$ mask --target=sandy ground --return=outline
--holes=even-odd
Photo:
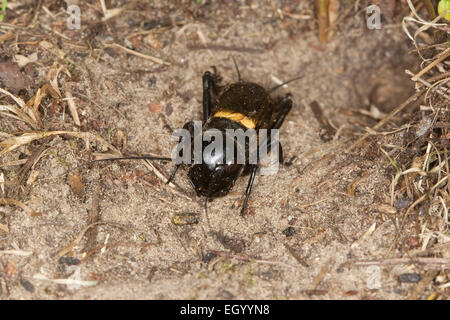
[[[82,30],[68,30],[65,25],[66,15],[56,1],[43,1],[50,13],[40,10],[33,30],[26,32],[16,29],[21,35],[17,41],[36,41],[15,46],[3,42],[3,60],[18,54],[28,56],[36,51],[39,59],[21,70],[30,84],[17,94],[27,101],[45,83],[48,71],[54,62],[72,68],[70,76],[60,75],[59,86],[63,92],[70,87],[82,125],[76,127],[64,101],[51,113],[49,97],[44,103],[44,129],[95,132],[124,153],[169,155],[176,142],[170,137],[170,129],[181,128],[186,121],[201,118],[201,75],[214,64],[226,82],[237,81],[231,54],[236,58],[243,78],[270,87],[276,85],[275,78],[286,80],[301,74],[302,78],[277,93],[291,92],[294,106],[280,132],[286,163],[275,176],[257,176],[250,204],[251,214],[241,218],[239,210],[248,179],[240,177],[230,195],[209,202],[207,217],[201,200],[194,197],[184,170],[174,180],[186,192],[184,197],[167,186],[143,161],[106,163],[83,166],[96,153],[109,151],[105,144],[60,135],[47,142],[42,157],[33,167],[34,180],[8,196],[14,196],[42,215],[31,216],[18,207],[1,206],[0,223],[9,226],[9,232],[0,231],[0,250],[20,250],[33,253],[27,256],[0,254],[0,298],[7,299],[391,299],[425,298],[434,291],[430,276],[436,268],[418,265],[369,266],[357,261],[402,257],[410,250],[418,247],[417,231],[409,224],[400,236],[396,249],[389,251],[396,234],[394,221],[381,209],[390,199],[389,186],[395,171],[378,147],[400,138],[396,135],[369,139],[349,153],[348,148],[375,120],[357,113],[375,102],[382,112],[389,112],[411,94],[413,86],[404,75],[404,68],[414,69],[415,57],[405,54],[411,47],[395,18],[384,19],[382,29],[370,31],[364,27],[364,15],[350,11],[340,24],[339,29],[326,44],[319,44],[312,1],[221,1],[202,6],[193,1],[151,1],[131,2],[123,12],[105,24],[99,23],[103,13],[97,1],[79,2],[82,12]],[[309,105],[316,100],[339,135],[331,141],[323,141],[321,127]],[[98,282],[94,285],[73,288],[42,279],[65,279],[74,277],[72,263],[78,263],[79,279]],[[2,156],[2,163],[25,158],[42,145],[41,139]],[[178,213],[198,213],[199,224],[177,226],[170,221]],[[2,132],[13,133],[30,129],[15,120],[2,117]],[[171,65],[159,64],[125,52],[112,42],[163,60]],[[96,221],[105,222],[89,229],[61,260],[58,254],[80,235],[89,224]],[[66,175],[75,166],[79,166],[79,193]],[[20,166],[1,167],[7,181],[15,180]],[[420,283],[403,283],[398,280],[400,275],[412,273],[421,275]],[[44,39],[63,52],[63,58],[35,43]],[[157,163],[166,174],[173,168],[170,163]],[[125,1],[111,1],[108,8],[121,8]],[[293,13],[281,19],[276,7]]]

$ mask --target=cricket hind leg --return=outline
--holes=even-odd
[[[257,165],[252,165],[251,170],[251,172],[247,187],[243,204],[241,211],[241,215],[244,217],[248,202],[252,189],[254,181],[258,167]]]
[[[283,97],[277,99],[279,99],[276,105],[278,110],[277,114],[275,118],[272,123],[271,129],[280,129],[287,115],[288,115],[292,108],[293,103],[290,98],[291,96],[290,92]],[[269,154],[274,146],[274,142],[278,144],[278,159],[279,163],[283,163],[283,152],[281,144],[278,139],[273,141],[271,138],[271,132],[269,132],[269,137],[267,145],[267,153]]]
[[[274,105],[276,110],[275,111],[275,116],[273,120],[272,118],[272,124],[271,129],[279,129],[283,123],[286,117],[289,113],[292,108],[293,104],[291,98],[290,100],[291,94],[289,93],[283,97],[279,97]]]
[[[292,108],[292,101],[289,94],[284,97],[279,99],[275,105],[279,111],[278,110],[277,116],[274,120],[270,129],[279,129],[284,121],[286,117]],[[245,171],[251,169],[251,173],[249,179],[247,188],[245,194],[244,202],[241,211],[241,215],[244,215],[247,207],[249,198],[251,194],[252,189],[257,170],[258,170],[259,166],[258,164],[254,165],[250,165]],[[272,140],[271,135],[271,130],[269,130],[269,136],[267,140],[261,142],[267,144],[267,154],[269,154],[274,147],[274,143],[278,144],[278,159],[279,163],[283,163],[283,154],[281,145],[278,139],[276,140]]]
[[[223,78],[219,75],[215,66],[212,66],[213,72],[207,71],[204,74],[202,79],[203,85],[203,124],[207,121],[210,116],[212,112],[212,97],[218,94],[219,88],[219,84]]]
[[[292,101],[290,98],[290,94],[288,94],[284,97],[279,99],[275,104],[277,115],[273,121],[270,129],[279,129],[283,123],[286,117],[292,108]],[[244,173],[248,173],[251,168],[251,173],[249,179],[247,188],[245,194],[244,202],[241,211],[241,215],[244,215],[248,204],[249,197],[250,197],[255,178],[259,165],[257,164],[255,165],[249,165],[246,169]],[[283,154],[281,145],[278,139],[272,141],[271,134],[271,130],[269,130],[269,136],[267,140],[261,142],[266,144],[268,155],[275,146],[274,143],[278,144],[278,159],[279,163],[283,163]]]

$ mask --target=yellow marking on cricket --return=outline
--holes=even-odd
[[[248,129],[254,129],[256,126],[255,120],[244,115],[240,113],[227,111],[219,111],[214,114],[214,117],[221,117],[229,119],[240,123]]]

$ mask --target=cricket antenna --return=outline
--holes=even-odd
[[[119,157],[109,158],[94,160],[90,161],[89,163],[104,161],[108,161],[127,160],[152,160],[171,161],[172,159],[173,158],[165,157],[160,157],[148,155],[143,155],[141,156],[129,156]]]
[[[236,61],[233,55],[231,55],[231,57],[234,63],[236,71],[238,76],[238,80],[239,82],[241,81],[241,77],[239,69]]]
[[[299,79],[302,78],[302,74],[301,76],[296,77],[286,81],[276,86],[269,89],[268,90],[269,93],[271,93],[283,86],[289,83]]]

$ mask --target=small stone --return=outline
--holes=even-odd
[[[186,213],[179,213],[174,215],[171,220],[174,225],[182,226],[187,225],[199,224],[198,214],[189,212]]]
[[[411,273],[407,274],[401,274],[399,277],[399,281],[403,283],[418,283],[420,280],[421,279],[420,274],[414,273]]]
[[[61,257],[58,261],[59,264],[74,265],[78,265],[81,261],[78,259],[73,257],[69,257],[65,256],[66,257]]]
[[[282,233],[287,237],[290,237],[294,235],[296,231],[295,232],[295,228],[294,228],[290,226],[291,227],[286,228]]]
[[[151,101],[148,105],[149,109],[152,113],[157,113],[161,112],[162,108],[163,107],[159,104],[152,102]]]
[[[33,284],[27,280],[23,278],[19,280],[20,284],[29,292],[33,293],[35,290],[35,288]]]

